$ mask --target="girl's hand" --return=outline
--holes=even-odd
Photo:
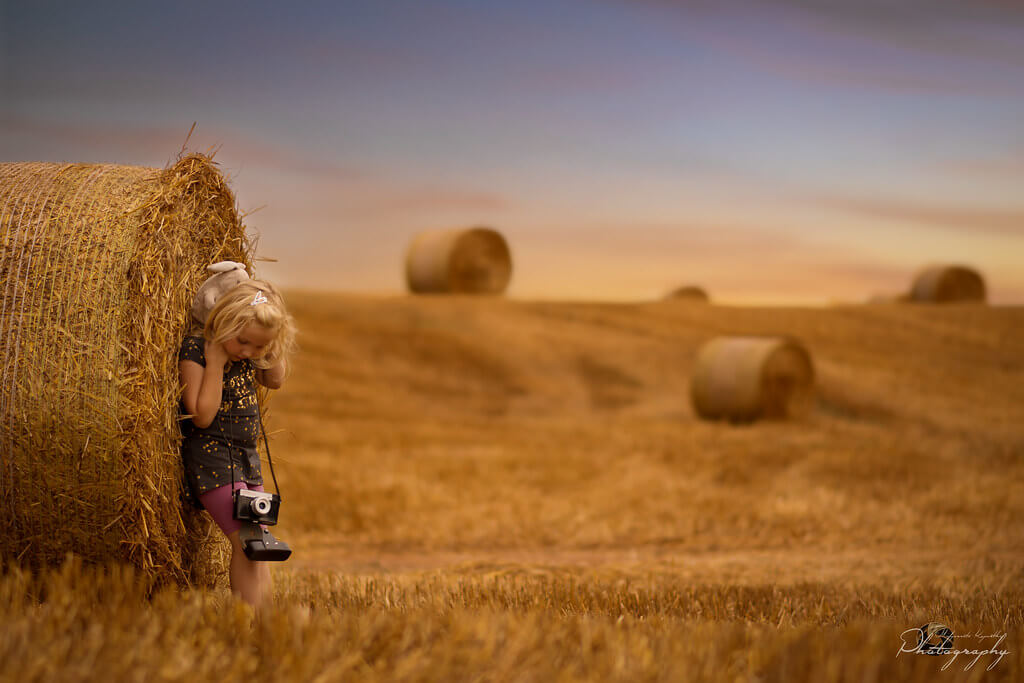
[[[223,344],[205,340],[204,351],[207,364],[216,367],[223,367],[228,362],[228,354]]]
[[[270,368],[264,369],[258,369],[256,373],[256,381],[260,384],[271,389],[280,389],[283,384],[286,372],[286,365],[284,359],[275,361]]]

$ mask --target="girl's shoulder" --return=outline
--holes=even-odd
[[[178,355],[179,361],[186,360],[195,362],[205,367],[205,340],[200,336],[190,336],[185,337],[182,342]]]

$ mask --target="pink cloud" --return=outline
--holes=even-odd
[[[809,3],[798,0],[767,0],[760,2],[687,3],[676,0],[638,0],[642,4],[676,14],[687,30],[695,17],[702,20],[705,30],[689,34],[691,38],[720,48],[743,59],[756,68],[803,81],[864,86],[900,92],[1004,95],[1019,91],[1019,82],[1007,78],[1006,66],[1019,75],[1024,69],[1024,41],[1019,30],[1024,24],[1024,12],[1021,5],[991,1],[970,3],[957,0],[927,0],[899,2],[829,2]],[[974,64],[969,77],[950,67]]]
[[[954,173],[971,176],[983,180],[998,180],[1024,178],[1024,148],[1013,151],[1009,151],[1003,155],[968,159],[953,160],[945,164],[942,168]]]
[[[162,158],[170,163],[187,144],[187,150],[212,154],[223,162],[224,156],[247,165],[274,168],[289,172],[331,177],[336,179],[353,180],[365,176],[363,170],[323,160],[299,150],[267,142],[233,130],[211,129],[199,124],[189,138],[192,121],[179,126],[135,126],[101,122],[61,122],[0,114],[0,125],[11,138],[29,137],[48,142],[50,146],[64,150],[62,158],[76,161],[101,156],[104,161],[115,163],[120,159],[148,159],[153,163]]]
[[[418,185],[401,187],[385,187],[376,191],[375,195],[357,200],[355,208],[363,212],[392,211],[403,211],[460,210],[498,211],[508,208],[509,204],[507,199],[496,193],[453,187]]]
[[[1024,207],[988,207],[982,208],[946,205],[893,198],[854,197],[833,195],[816,195],[807,198],[810,203],[824,207],[884,220],[907,221],[948,229],[971,230],[1012,237],[1024,237]]]
[[[107,162],[115,162],[119,157],[172,159],[185,141],[190,125],[185,125],[180,128],[145,126],[119,126],[111,124],[60,123],[5,114],[0,118],[0,125],[10,139],[32,138],[45,143],[48,148],[63,150],[62,159],[77,161],[100,156]]]

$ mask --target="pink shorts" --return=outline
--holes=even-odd
[[[261,485],[250,485],[243,481],[235,481],[233,487],[229,485],[224,485],[201,494],[199,500],[221,530],[227,535],[239,531],[241,527],[241,522],[233,517],[233,501],[232,490],[244,488],[262,492],[265,488]]]

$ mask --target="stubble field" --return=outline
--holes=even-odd
[[[288,299],[302,333],[292,375],[268,406],[274,460],[284,499],[279,536],[291,542],[296,555],[275,572],[277,605],[256,618],[221,592],[161,592],[149,601],[136,578],[120,572],[97,573],[70,565],[50,576],[7,575],[0,589],[7,625],[0,649],[0,676],[25,680],[86,679],[101,671],[122,680],[458,680],[843,681],[1020,680],[1024,667],[1024,308],[847,306],[818,309],[740,308],[678,302],[595,304],[444,298],[376,298],[291,292]],[[804,341],[815,360],[817,395],[812,412],[796,420],[739,425],[699,421],[688,403],[689,378],[698,346],[715,335],[732,333],[791,334]],[[1007,654],[898,655],[904,632],[930,621],[951,627],[956,649],[1007,649]]]

